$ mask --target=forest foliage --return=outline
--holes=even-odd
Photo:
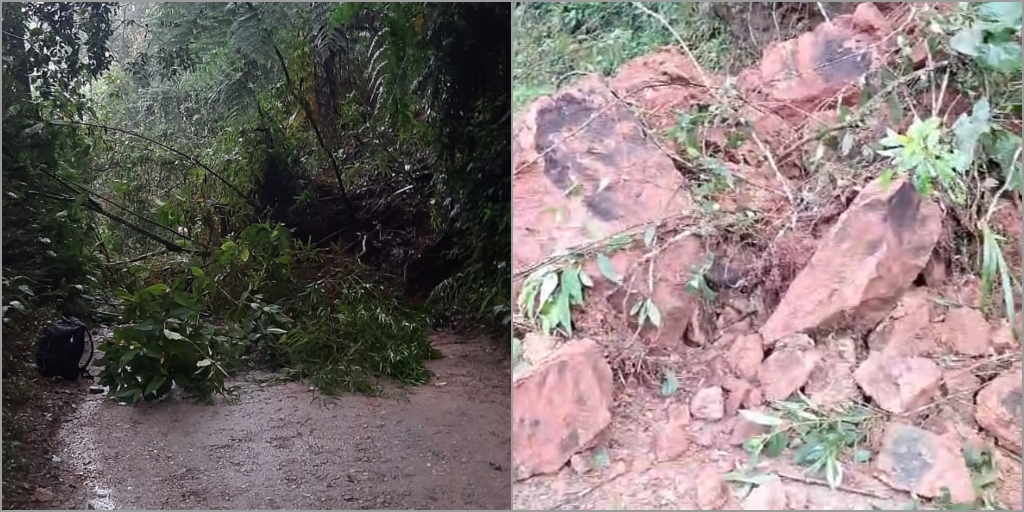
[[[92,324],[115,325],[113,336],[102,343],[101,380],[116,399],[130,402],[161,397],[175,384],[203,400],[226,392],[226,377],[247,365],[264,364],[309,379],[323,392],[376,391],[379,376],[415,385],[430,377],[424,361],[437,355],[428,340],[432,317],[450,317],[499,329],[509,322],[510,182],[509,9],[507,5],[411,3],[228,3],[49,3],[3,4],[3,316],[5,379],[9,361],[28,359],[8,337],[33,338],[32,320],[52,314],[76,314]]]

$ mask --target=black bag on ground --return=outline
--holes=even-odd
[[[36,359],[37,367],[42,375],[49,378],[56,377],[66,380],[76,380],[81,377],[92,378],[87,369],[92,359],[94,351],[93,340],[86,325],[76,317],[64,317],[48,325],[40,337],[37,346]],[[84,364],[80,362],[85,351],[85,338],[87,334],[89,338],[89,355]]]

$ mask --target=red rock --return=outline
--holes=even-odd
[[[728,378],[723,383],[723,387],[728,392],[725,400],[724,411],[725,416],[733,416],[739,409],[748,399],[749,394],[754,390],[752,384],[742,379]]]
[[[1010,510],[1022,510],[1022,469],[1020,461],[1012,459],[997,449],[995,452],[995,462],[1000,474],[997,486],[997,491],[1000,502]]]
[[[797,334],[785,339],[780,340],[774,352],[763,362],[758,375],[761,386],[761,390],[765,400],[772,401],[785,400],[798,390],[803,387],[818,363],[821,359],[821,354],[814,348],[813,341],[809,337]]]
[[[1000,354],[1015,350],[1019,351],[1022,345],[1013,332],[1013,328],[1008,321],[1005,320],[994,326],[991,335],[991,345],[994,350]]]
[[[868,339],[868,345],[872,351],[881,351],[885,356],[893,358],[903,357],[932,356],[942,353],[937,343],[932,321],[933,301],[931,295],[925,290],[911,290],[903,296],[895,309],[871,334]]]
[[[859,395],[853,376],[856,360],[856,344],[853,339],[846,337],[827,340],[824,347],[820,349],[824,353],[822,361],[815,368],[804,387],[804,392],[810,400],[819,406],[826,408],[848,404],[858,399]]]
[[[710,466],[705,466],[698,475],[696,483],[696,491],[697,503],[700,510],[716,510],[723,509],[729,501],[730,493],[728,486],[724,479],[714,467]]]
[[[979,310],[965,307],[949,309],[943,322],[937,329],[939,338],[944,345],[951,348],[956,352],[963,355],[978,356],[986,354],[989,349],[991,337],[991,327]]]
[[[592,75],[555,94],[541,98],[513,117],[513,236],[517,242],[512,251],[513,271],[520,272],[556,253],[603,239],[632,226],[654,223],[668,214],[687,210],[693,207],[684,180],[669,157],[645,135],[633,112],[613,95],[602,77]],[[670,270],[682,269],[690,274],[689,262],[659,255],[655,275],[668,281],[672,289],[677,280],[689,277],[660,272],[662,264]],[[590,296],[604,298],[614,288],[591,263],[586,267],[595,284]],[[611,258],[620,272],[644,256],[643,249],[616,252]],[[677,311],[655,299],[667,324],[671,324],[676,315],[682,315],[687,327],[693,310]],[[677,326],[670,326],[667,336],[682,335]],[[673,300],[686,295],[684,281]],[[513,292],[516,296],[522,280],[515,279]],[[580,194],[566,194],[571,188]]]
[[[1018,454],[1022,452],[1022,379],[1023,375],[1020,368],[1001,375],[987,384],[976,396],[976,421],[999,440],[1001,444]]]
[[[612,372],[598,345],[591,340],[577,340],[561,347],[513,384],[512,399],[513,427],[513,460],[518,480],[534,475],[558,471],[575,453],[587,449],[595,439],[610,424],[613,389]]]
[[[872,352],[854,373],[854,379],[866,395],[872,398],[879,407],[893,413],[898,414],[916,409],[925,405],[937,397],[942,377],[942,373],[936,364],[928,359],[916,357],[890,358],[879,352]]]
[[[524,336],[522,343],[523,349],[523,356],[529,361],[535,364],[539,362],[553,352],[557,344],[554,337],[536,333],[529,333]]]
[[[948,280],[948,268],[945,260],[940,257],[935,252],[929,260],[922,272],[922,276],[926,285],[935,288],[942,286]]]
[[[915,493],[920,496],[934,498],[942,496],[942,488],[948,488],[953,501],[957,503],[973,503],[976,497],[970,472],[966,465],[959,446],[943,436],[939,436],[913,426],[900,424],[889,424],[885,430],[881,448],[875,459],[876,475],[893,488]]]
[[[945,389],[946,396],[970,393],[978,389],[981,383],[979,379],[971,373],[970,368],[964,369],[947,370],[942,373],[942,385]]]
[[[858,4],[852,16],[852,25],[858,30],[864,33],[873,34],[877,37],[883,38],[892,32],[892,27],[887,18],[879,11],[877,6],[871,2],[863,2]]]
[[[831,327],[841,320],[852,320],[857,328],[870,329],[880,321],[909,287],[927,262],[942,230],[942,211],[931,200],[922,200],[910,182],[898,178],[886,187],[878,180],[869,183],[839,219],[806,266],[791,284],[778,306],[759,331],[768,345],[790,334]]]
[[[724,395],[722,388],[718,386],[712,386],[698,390],[693,396],[690,403],[690,412],[693,417],[699,419],[713,421],[720,420],[724,415],[725,402]]]
[[[690,412],[687,406],[683,404],[672,404],[669,408],[667,421],[656,434],[654,450],[657,461],[662,462],[674,460],[684,454],[689,447],[689,436],[687,428],[690,422]]]
[[[747,394],[745,398],[742,403],[744,407],[749,408],[756,408],[764,403],[764,398],[763,394],[760,389],[755,387],[750,390]]]
[[[744,379],[753,380],[757,378],[764,357],[763,344],[760,334],[754,333],[736,336],[725,355],[728,366],[738,376]]]
[[[742,510],[800,510],[805,508],[807,504],[807,495],[799,489],[785,484],[778,480],[774,480],[765,484],[755,487],[742,502]]]
[[[741,415],[734,417],[733,427],[730,438],[730,443],[737,446],[741,445],[748,439],[765,434],[769,431],[768,427],[750,421]],[[767,414],[772,414],[772,412],[762,407],[752,407],[751,410]]]
[[[821,104],[839,99],[844,105],[846,97],[857,92],[857,83],[871,68],[884,46],[883,39],[889,29],[878,20],[884,17],[868,2],[854,16],[846,15],[834,17],[831,23],[821,23],[813,30],[793,39],[771,43],[764,51],[758,68],[752,72],[741,73],[740,86],[742,90],[764,91],[768,103],[778,103],[786,106],[773,109],[793,124],[800,124],[821,109]]]
[[[688,285],[695,269],[705,259],[703,245],[699,238],[691,236],[682,239],[664,249],[655,262],[655,279],[652,300],[657,305],[662,317],[661,328],[656,330],[648,324],[643,330],[644,335],[650,335],[656,345],[670,349],[680,349],[683,338],[690,330],[692,321],[700,308],[700,301],[689,289]],[[631,294],[629,301],[625,303],[626,295],[625,290],[621,287],[607,296],[607,303],[631,323],[631,329],[635,328],[635,317],[629,314],[629,310],[637,299],[637,293]],[[643,253],[620,251],[616,256],[623,261],[630,259],[636,261],[643,257]],[[591,276],[601,276],[596,262],[592,261],[586,267]],[[647,294],[646,283],[637,283],[641,293]]]

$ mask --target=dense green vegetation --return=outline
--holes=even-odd
[[[115,398],[129,402],[159,398],[176,385],[202,400],[226,393],[226,376],[251,364],[269,365],[308,379],[324,392],[375,391],[379,376],[415,385],[430,377],[423,361],[437,355],[427,339],[432,321],[442,318],[503,330],[509,323],[510,181],[509,6],[500,4],[72,3],[3,4],[3,327],[5,496],[9,471],[17,462],[16,409],[30,399],[32,387],[7,385],[32,376],[30,345],[42,322],[71,313],[92,323],[117,326],[104,343],[100,380]]]

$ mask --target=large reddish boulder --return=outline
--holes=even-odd
[[[515,240],[512,257],[515,274],[514,293],[518,294],[524,271],[554,255],[591,244],[636,226],[651,225],[693,208],[684,180],[669,157],[646,135],[634,113],[613,95],[600,76],[588,76],[573,86],[539,99],[515,117],[513,124],[513,236]],[[618,311],[624,310],[624,319],[638,297],[651,297],[662,314],[662,327],[656,335],[670,345],[680,343],[693,317],[698,302],[685,290],[694,268],[705,261],[703,245],[699,237],[686,237],[663,249],[655,260],[653,291],[648,288],[647,279],[636,279],[628,305],[622,303],[622,288],[604,278],[594,259],[589,259],[584,267],[596,285],[588,291],[591,298],[605,299]],[[612,268],[621,277],[640,262],[649,249],[638,247],[609,253]]]
[[[936,364],[929,359],[918,357],[890,357],[881,352],[872,352],[854,373],[854,379],[866,395],[872,398],[879,407],[892,413],[898,414],[914,410],[927,404],[938,396],[942,379],[942,372]]]
[[[960,445],[949,438],[937,435],[913,426],[895,423],[887,426],[883,437],[882,446],[875,460],[876,475],[893,488],[915,493],[920,496],[934,498],[941,497],[944,488],[949,490],[950,496],[955,503],[973,503],[976,496],[970,472],[961,453]]]
[[[935,203],[921,198],[909,181],[898,179],[885,186],[879,179],[869,183],[844,213],[805,267],[790,285],[778,306],[760,331],[767,345],[791,334],[830,328],[844,320],[865,330],[872,328],[884,317],[913,282],[928,260],[942,229],[942,212]]]
[[[1005,446],[1019,455],[1022,450],[1022,386],[1022,372],[1019,368],[1001,375],[987,384],[977,395],[975,417],[977,422],[996,437]]]
[[[591,340],[577,340],[561,347],[513,384],[512,397],[513,431],[512,452],[516,479],[522,479],[534,475],[558,471],[576,452],[590,448],[596,437],[603,432],[610,422],[613,390],[612,372],[599,346]]]

